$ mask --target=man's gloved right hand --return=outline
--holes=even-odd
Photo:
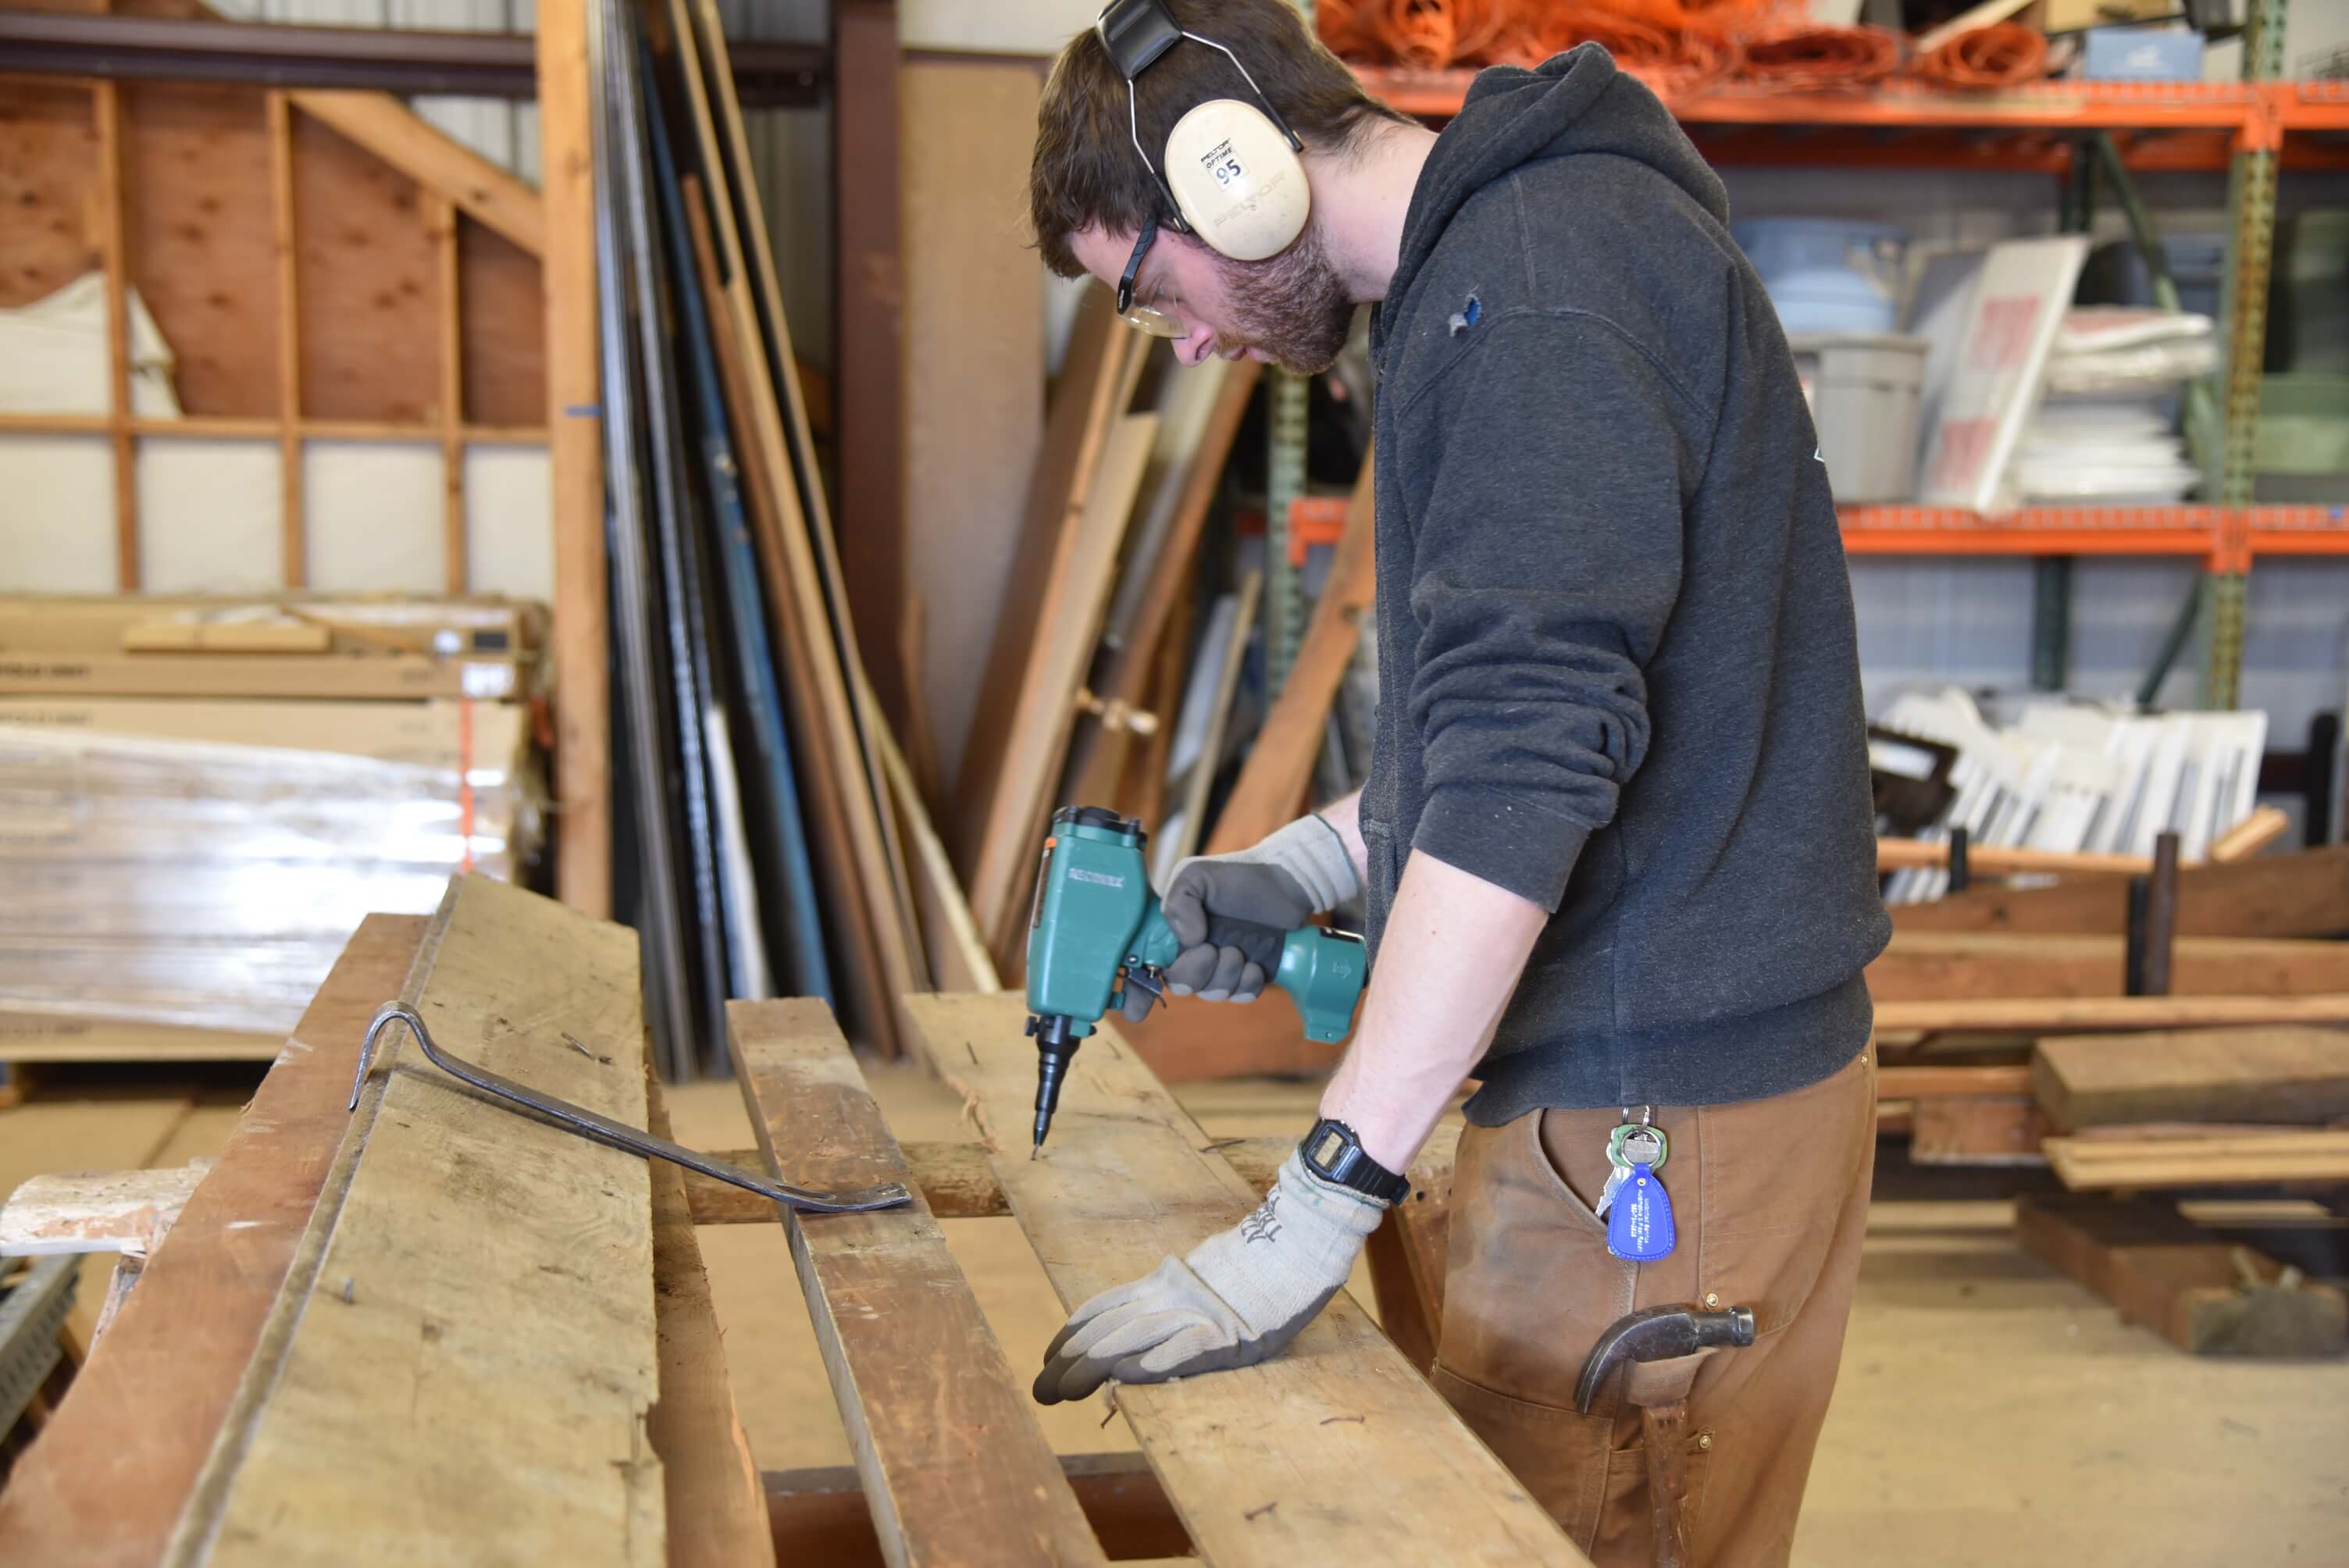
[[[1331,911],[1359,892],[1359,879],[1337,829],[1316,814],[1285,826],[1249,849],[1215,857],[1194,857],[1179,861],[1162,895],[1163,911],[1182,948],[1165,972],[1166,985],[1176,995],[1198,994],[1205,1000],[1250,1002],[1261,995],[1278,953],[1251,956],[1238,944],[1211,939],[1211,920],[1242,921],[1284,932],[1307,924],[1314,915]],[[1129,1017],[1136,1003],[1146,1013],[1148,995],[1129,987]]]

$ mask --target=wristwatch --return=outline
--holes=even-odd
[[[1390,1205],[1399,1202],[1411,1191],[1408,1177],[1388,1170],[1366,1154],[1354,1130],[1341,1120],[1325,1119],[1319,1120],[1299,1145],[1299,1152],[1305,1168],[1321,1180],[1357,1191]]]

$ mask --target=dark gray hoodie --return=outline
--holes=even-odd
[[[1469,1119],[1492,1126],[1539,1107],[1714,1103],[1784,1093],[1825,1078],[1863,1048],[1872,1015],[1861,972],[1889,935],[1875,874],[1872,812],[1850,589],[1825,469],[1783,333],[1756,276],[1729,236],[1723,188],[1651,92],[1587,44],[1539,67],[1485,70],[1433,149],[1413,191],[1392,286],[1375,317],[1378,621],[1382,707],[1361,817],[1371,856],[1370,940],[1379,942],[1408,847],[1506,887],[1553,912],[1480,1074]]]

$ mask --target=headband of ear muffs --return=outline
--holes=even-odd
[[[1309,214],[1309,187],[1300,159],[1302,144],[1228,46],[1183,30],[1163,0],[1111,0],[1097,19],[1096,31],[1128,87],[1130,132],[1136,150],[1168,200],[1170,224],[1233,260],[1253,262],[1277,255],[1299,238]],[[1229,60],[1257,102],[1219,98],[1198,104],[1181,116],[1166,139],[1163,172],[1141,144],[1134,99],[1134,79],[1185,38],[1217,51]]]

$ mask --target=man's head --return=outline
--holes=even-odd
[[[1236,358],[1247,353],[1303,373],[1326,368],[1343,346],[1355,301],[1332,260],[1318,214],[1287,250],[1262,262],[1235,262],[1174,227],[1165,192],[1133,145],[1136,134],[1154,164],[1162,162],[1168,133],[1186,111],[1212,98],[1256,101],[1245,80],[1220,51],[1189,40],[1177,43],[1135,79],[1130,125],[1127,86],[1097,35],[1089,29],[1063,49],[1044,90],[1030,183],[1032,222],[1046,263],[1061,277],[1091,275],[1114,286],[1145,228],[1159,225],[1136,277],[1133,302],[1174,318],[1185,331],[1176,347],[1185,363],[1196,363],[1211,352]],[[1384,124],[1409,123],[1364,93],[1350,72],[1312,37],[1290,0],[1165,0],[1183,30],[1227,46],[1305,145],[1309,172],[1318,160],[1350,157]]]

